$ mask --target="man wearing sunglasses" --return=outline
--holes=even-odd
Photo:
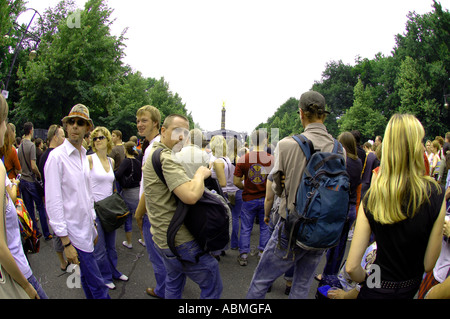
[[[90,118],[88,107],[78,103],[62,121],[63,126],[67,133],[67,137],[63,144],[51,152],[44,167],[44,171],[46,179],[45,187],[46,197],[46,204],[51,226],[57,236],[61,239],[67,259],[70,263],[79,265],[80,269],[82,286],[87,299],[109,299],[108,290],[104,283],[93,253],[94,245],[97,235],[95,224],[94,200],[90,191],[89,164],[86,155],[86,150],[82,145],[85,134],[93,129],[93,122]]]

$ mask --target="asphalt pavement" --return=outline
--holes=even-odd
[[[134,219],[133,222],[133,249],[128,249],[121,244],[125,239],[125,233],[122,227],[117,230],[116,247],[118,255],[118,264],[117,269],[130,278],[127,282],[115,281],[116,289],[108,291],[112,299],[140,299],[159,300],[147,295],[145,291],[147,287],[155,287],[156,283],[152,267],[146,249],[138,241],[141,235]],[[86,299],[83,290],[77,287],[76,273],[70,268],[65,272],[61,271],[58,259],[53,247],[52,240],[46,241],[41,237],[40,253],[34,254],[29,254],[28,259],[34,274],[41,284],[50,299]],[[245,299],[252,276],[258,261],[257,256],[249,256],[248,266],[240,266],[237,261],[238,251],[234,250],[227,250],[226,255],[221,257],[219,264],[223,285],[222,299]],[[271,292],[266,295],[266,299],[289,299],[285,293],[285,279],[281,277],[274,282]],[[188,279],[183,294],[183,299],[199,299],[200,291],[198,285]],[[251,237],[251,244],[256,246],[259,239],[259,225],[255,223]],[[309,299],[314,299],[318,282],[314,280],[309,293]],[[325,258],[323,258],[317,270],[320,272],[324,268]]]

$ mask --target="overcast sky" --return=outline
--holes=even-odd
[[[302,93],[310,89],[315,81],[319,81],[327,62],[340,60],[353,66],[356,56],[372,59],[379,51],[386,56],[390,55],[395,43],[395,35],[404,33],[408,12],[414,11],[420,14],[432,11],[432,0],[380,0],[376,1],[354,0],[279,1],[251,0],[230,0],[226,1],[206,0],[108,0],[109,7],[114,8],[112,34],[119,35],[123,29],[128,28],[124,62],[147,77],[164,78],[169,83],[171,91],[179,94],[196,123],[206,130],[220,129],[222,103],[226,102],[227,115],[226,129],[249,132],[273,115],[277,108],[291,97],[299,98]],[[59,1],[28,0],[28,6],[43,13],[46,8],[55,6]],[[441,4],[447,10],[450,6],[450,0],[441,0]],[[85,0],[77,0],[78,7],[84,8]]]

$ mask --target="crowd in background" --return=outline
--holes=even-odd
[[[178,188],[182,181],[196,180],[200,171],[217,179],[231,208],[230,244],[224,250],[213,252],[203,261],[209,270],[217,269],[214,282],[201,276],[202,270],[194,269],[190,274],[202,289],[202,298],[220,298],[222,285],[217,265],[227,249],[239,250],[236,266],[246,267],[250,253],[261,260],[250,285],[248,298],[263,298],[275,278],[283,273],[286,280],[286,294],[293,298],[303,298],[313,279],[320,281],[317,297],[338,298],[377,298],[392,294],[392,286],[397,296],[425,298],[448,298],[450,266],[450,249],[448,243],[450,224],[447,218],[450,180],[450,133],[423,142],[424,129],[415,117],[395,115],[388,124],[385,135],[363,143],[359,131],[345,132],[336,138],[345,149],[347,171],[350,177],[350,201],[346,223],[338,245],[326,251],[314,252],[294,251],[293,262],[282,265],[274,272],[275,258],[266,247],[274,248],[278,244],[278,233],[283,226],[283,210],[291,205],[277,188],[296,187],[295,177],[288,176],[289,169],[296,175],[296,157],[288,152],[289,137],[274,145],[269,144],[267,133],[259,129],[250,135],[248,143],[219,135],[206,142],[200,129],[192,129],[171,145],[174,129],[188,129],[182,115],[163,122],[157,109],[146,105],[137,112],[138,135],[124,142],[121,131],[115,128],[94,127],[88,111],[81,117],[72,111],[62,124],[54,124],[48,130],[47,139],[34,138],[33,123],[23,123],[23,137],[16,137],[16,126],[6,122],[8,109],[6,101],[2,98],[0,139],[5,181],[4,188],[8,194],[3,204],[6,208],[6,243],[1,237],[2,266],[31,298],[47,298],[45,291],[33,275],[25,254],[27,248],[21,240],[20,225],[16,212],[18,198],[22,200],[32,220],[38,238],[52,242],[62,271],[75,261],[73,255],[88,261],[87,251],[96,268],[96,273],[86,268],[82,269],[84,290],[87,298],[109,298],[107,289],[115,289],[114,280],[131,280],[117,268],[116,231],[107,232],[102,229],[100,220],[95,215],[97,237],[95,245],[76,243],[70,230],[63,237],[56,234],[60,221],[51,210],[54,204],[48,200],[47,191],[56,178],[46,165],[47,161],[55,165],[59,150],[52,155],[55,149],[69,146],[68,127],[86,127],[80,145],[89,164],[87,196],[97,202],[116,192],[120,193],[130,211],[124,225],[126,240],[120,244],[129,249],[136,243],[146,247],[158,285],[147,289],[148,295],[159,298],[181,298],[183,283],[177,281],[181,271],[167,261],[165,247],[158,237],[159,225],[153,210],[149,178],[153,173],[145,164],[154,147],[168,148],[177,154],[169,162],[179,171]],[[314,104],[300,104],[299,111],[306,134],[311,134],[315,146],[332,140],[323,123],[326,113],[319,96],[308,96],[317,100]],[[362,283],[368,278],[367,267],[378,260],[382,265],[384,287],[375,292]],[[250,238],[255,222],[260,228],[257,251],[251,251]],[[141,237],[136,239],[132,238],[133,217],[137,219]],[[401,253],[403,242],[410,240],[412,235],[416,238],[409,250]],[[324,253],[327,259],[324,269],[317,269],[318,261]],[[337,288],[324,295],[320,289],[326,286]],[[300,275],[300,265],[309,269],[310,275]],[[353,243],[346,262],[344,254],[349,243]],[[398,233],[391,233],[386,225],[396,227]],[[414,226],[405,226],[404,220],[411,220]],[[416,248],[419,252],[415,258],[410,257]],[[283,185],[277,174],[283,171]],[[173,127],[177,121],[183,122],[179,127]],[[401,256],[394,260],[390,253]],[[72,243],[77,250],[69,250]],[[390,211],[380,215],[380,210]]]

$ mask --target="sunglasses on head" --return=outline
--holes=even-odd
[[[70,125],[75,125],[73,124],[77,123],[77,125],[81,127],[86,125],[88,123],[84,120],[82,119],[78,119],[70,118],[72,119],[68,119],[67,122]]]
[[[104,140],[106,137],[104,136],[100,136],[93,138],[93,142]]]

